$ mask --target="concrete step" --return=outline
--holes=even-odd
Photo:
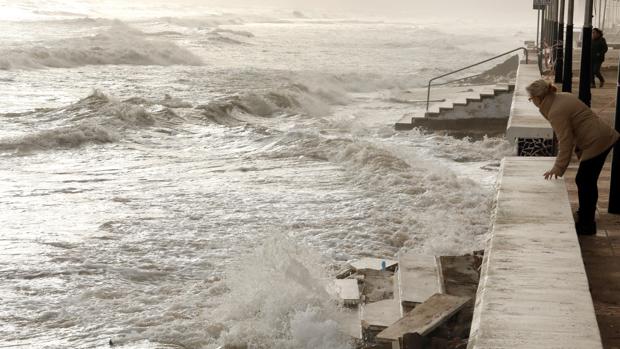
[[[395,129],[399,131],[402,130],[409,130],[413,129],[413,119],[412,121],[413,116],[411,115],[404,115],[395,125]]]
[[[336,292],[343,304],[347,306],[354,306],[360,303],[360,293],[358,283],[356,279],[338,279],[334,280],[334,284]]]
[[[403,309],[414,307],[424,302],[433,295],[437,293],[445,293],[443,278],[441,271],[441,266],[440,259],[434,256],[422,255],[411,252],[400,254],[398,262],[399,266],[396,275],[398,279],[398,298]],[[406,311],[400,310],[404,313]]]
[[[401,317],[400,305],[397,299],[388,299],[371,303],[363,304],[361,307],[361,323],[364,330],[371,331],[382,331],[397,322]]]
[[[342,316],[339,320],[340,329],[343,333],[348,335],[353,338],[361,340],[363,338],[362,335],[361,318],[360,307],[349,308],[344,308],[340,314]]]
[[[466,107],[472,103],[476,102],[480,102],[486,98],[493,98],[501,94],[505,93],[509,93],[514,91],[514,85],[499,85],[491,90],[484,90],[474,94],[470,96],[462,97],[451,102],[442,103],[442,104],[432,107],[429,111],[425,113],[424,117],[435,118],[441,116],[441,114],[452,111],[460,107]]]
[[[460,95],[457,99],[433,105],[428,111],[424,113],[423,117],[432,119],[441,117],[443,113],[448,113],[468,107],[473,103],[483,102],[484,99],[493,98],[506,93],[512,93],[515,89],[515,84],[502,84],[504,85],[489,86],[485,86],[483,90],[464,92],[466,91],[459,91]],[[407,115],[396,123],[395,128],[398,130],[411,130],[417,123],[411,115]],[[417,122],[418,126],[421,123]]]
[[[400,340],[405,334],[412,333],[416,333],[422,336],[426,336],[441,324],[453,316],[466,305],[470,298],[466,297],[460,297],[443,294],[435,294],[426,301],[409,312],[395,323],[379,333],[376,337],[377,341],[392,344],[392,348],[400,348]]]

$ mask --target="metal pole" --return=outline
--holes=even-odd
[[[552,47],[551,48],[552,64],[554,64],[553,68],[555,69],[555,63],[557,60],[557,54],[558,32],[558,8],[559,0],[554,0],[552,4],[552,19],[551,26],[552,34],[551,43]]]
[[[549,68],[548,63],[553,60],[553,45],[554,39],[553,22],[552,17],[553,19],[553,4],[549,4],[551,5],[547,5],[547,25],[545,43],[545,58],[547,58],[550,60],[545,59],[545,69]]]
[[[565,0],[560,0],[559,18],[558,31],[556,51],[555,79],[555,83],[562,83],[563,79],[563,66],[564,62],[563,55],[564,17],[565,5]]]
[[[537,24],[536,41],[536,47],[540,47],[539,46],[540,31],[541,13],[540,8],[537,12]]]
[[[545,20],[545,30],[544,43],[543,43],[545,50],[548,45],[549,45],[550,39],[550,17],[551,7],[547,4],[545,11],[546,15]]]
[[[620,214],[620,178],[618,178],[620,174],[620,142],[618,142],[613,150],[610,184],[609,202],[608,211],[609,213]],[[616,130],[620,130],[620,70],[618,76],[616,99],[615,122],[615,126]]]
[[[545,29],[546,19],[545,21],[546,11],[544,7],[541,11],[541,26],[540,41],[540,45],[538,51],[538,59],[539,69],[542,75],[543,68],[544,46]]]
[[[605,28],[606,13],[607,9],[607,0],[605,0],[602,15],[602,23],[601,28]]]
[[[580,74],[579,97],[586,105],[591,106],[591,93],[590,86],[592,79],[591,72],[592,68],[591,59],[592,29],[592,16],[593,0],[586,0],[584,23],[582,31],[582,44],[581,61]]]
[[[568,0],[567,26],[566,31],[564,66],[563,69],[563,81],[562,92],[572,92],[572,75],[573,53],[573,28],[574,6],[574,0]]]

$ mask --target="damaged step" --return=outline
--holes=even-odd
[[[362,332],[360,307],[356,307],[352,308],[347,308],[343,309],[341,313],[341,317],[339,320],[340,330],[344,333],[357,340],[363,340]]]
[[[444,282],[443,278],[440,258],[435,256],[423,255],[412,253],[404,253],[399,256],[397,273],[396,273],[398,289],[398,298],[401,304],[403,314],[409,309],[424,302],[433,295],[437,293],[445,293]]]
[[[360,295],[358,283],[357,279],[338,279],[333,281],[336,293],[342,302],[345,306],[354,306],[359,304],[360,300]]]
[[[361,307],[361,322],[364,332],[380,332],[397,322],[401,317],[399,301],[395,299],[387,299],[371,303],[363,304]]]
[[[402,318],[381,332],[376,336],[376,340],[380,342],[391,343],[393,348],[400,348],[399,342],[405,335],[414,333],[425,336],[454,315],[465,306],[470,299],[469,297],[464,297],[452,296],[444,294],[435,294],[423,303],[408,313]]]

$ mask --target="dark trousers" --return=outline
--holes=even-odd
[[[613,147],[613,146],[608,149],[594,158],[583,161],[580,163],[575,180],[578,188],[579,211],[579,221],[586,224],[595,222],[595,214],[598,197],[598,188],[597,184],[600,173],[604,165],[607,156]]]
[[[602,62],[594,60],[592,62],[592,81],[591,81],[594,86],[595,82],[595,77],[598,77],[601,82],[604,82],[605,80],[602,74],[601,73],[601,68]]]

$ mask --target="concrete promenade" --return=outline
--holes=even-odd
[[[602,345],[577,237],[574,227],[567,191],[564,180],[545,181],[541,175],[553,165],[553,157],[508,157],[503,160],[499,179],[496,211],[492,235],[485,250],[468,349],[601,349]]]
[[[620,348],[620,215],[607,214],[609,192],[611,156],[609,156],[599,180],[598,225],[598,234],[594,236],[585,236],[579,238],[584,262],[603,343],[604,349]],[[612,126],[615,118],[617,66],[602,71],[608,83],[605,87],[592,89],[592,109],[602,118]],[[578,166],[578,159],[574,158],[565,176],[565,179],[573,212],[577,210],[578,206],[577,189],[574,181]],[[575,72],[573,82],[573,92],[578,94],[578,72]]]

